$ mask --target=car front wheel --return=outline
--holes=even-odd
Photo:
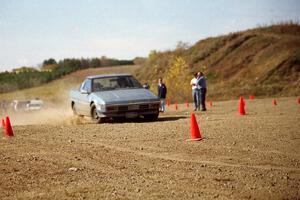
[[[99,117],[97,113],[96,105],[94,104],[92,104],[91,107],[91,113],[92,121],[96,123],[100,123],[104,122],[104,118]]]

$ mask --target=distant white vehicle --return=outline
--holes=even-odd
[[[43,107],[43,103],[44,104],[42,100],[30,100],[28,104],[26,106],[26,110],[39,110]]]
[[[14,111],[24,111],[39,110],[43,107],[44,103],[43,101],[38,99],[33,99],[35,100],[31,100],[25,101],[15,100],[13,101],[13,105]]]

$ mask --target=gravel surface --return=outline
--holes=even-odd
[[[10,116],[15,135],[11,138],[5,138],[1,129],[0,146],[0,199],[181,199],[300,199],[300,106],[296,101],[296,97],[277,99],[278,105],[272,106],[272,99],[259,99],[252,101],[246,100],[246,116],[241,116],[237,113],[238,107],[238,100],[218,102],[213,102],[213,107],[209,108],[207,112],[195,112],[200,131],[204,139],[197,142],[186,141],[190,136],[190,116],[192,108],[185,108],[185,104],[179,105],[179,110],[175,110],[173,105],[154,122],[145,122],[141,120],[112,121],[101,124],[93,124],[87,119],[76,119],[70,116],[69,112],[59,112],[29,113]]]

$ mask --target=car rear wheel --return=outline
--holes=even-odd
[[[72,106],[73,116],[83,117],[83,115],[79,115],[76,109],[75,103],[73,103]]]
[[[95,123],[100,123],[104,122],[104,118],[99,117],[97,113],[97,110],[95,104],[92,104],[91,107],[91,113],[92,121]]]

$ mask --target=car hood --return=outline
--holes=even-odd
[[[126,103],[130,103],[147,102],[157,101],[159,100],[158,97],[151,93],[149,90],[145,89],[125,89],[121,90],[103,91],[93,93],[94,95],[106,104]]]

